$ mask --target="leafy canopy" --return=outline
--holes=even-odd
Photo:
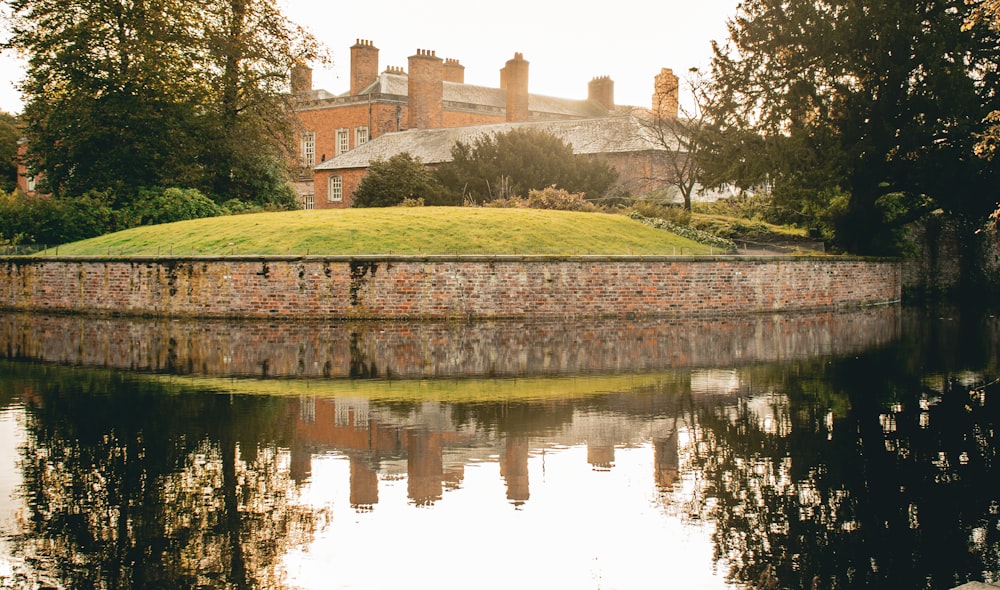
[[[233,198],[256,202],[286,198],[285,147],[290,144],[292,119],[284,88],[292,65],[318,56],[317,42],[282,16],[273,0],[207,0],[196,2],[163,0],[5,0],[11,12],[11,36],[6,46],[28,55],[27,75],[22,85],[25,102],[23,117],[29,149],[27,162],[32,171],[42,173],[46,189],[59,196],[80,195],[91,189],[112,190],[121,202],[131,200],[141,186],[179,186],[197,188],[222,200]]]
[[[982,219],[996,199],[998,180],[996,164],[974,156],[976,143],[986,127],[985,117],[1000,106],[998,71],[1000,44],[996,30],[985,26],[963,27],[977,2],[959,0],[865,0],[842,2],[804,0],[746,0],[729,23],[729,41],[715,45],[712,71],[714,100],[708,114],[719,133],[705,167],[716,182],[730,180],[742,186],[771,187],[777,205],[811,218],[833,210],[836,241],[845,249],[859,253],[891,253],[897,241],[894,230],[936,208],[966,219]]]

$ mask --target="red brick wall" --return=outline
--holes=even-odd
[[[346,170],[326,171],[322,170],[316,171],[313,179],[315,195],[315,209],[348,208],[353,204],[353,194],[362,179],[367,173],[367,169],[348,169]],[[329,186],[329,178],[335,175],[341,176],[343,189],[343,200],[339,202],[328,202]]]
[[[0,309],[169,316],[232,317],[399,318],[515,317],[538,318],[598,317],[650,317],[824,309],[899,301],[901,293],[900,262],[851,258],[647,257],[506,257],[252,257],[171,259],[151,258],[94,260],[7,258],[0,269]]]

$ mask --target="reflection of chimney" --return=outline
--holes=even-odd
[[[418,505],[430,505],[441,498],[443,489],[443,460],[441,438],[440,434],[417,430],[408,430],[406,434],[408,485],[408,497]]]
[[[369,509],[378,502],[378,474],[373,470],[362,460],[352,456],[350,460],[350,503],[352,507],[364,510]]]
[[[378,50],[371,41],[358,39],[355,45],[351,47],[351,80],[350,95],[355,96],[376,81],[378,74]]]
[[[506,88],[506,121],[515,122],[527,121],[529,112],[528,97],[528,84],[529,62],[524,59],[522,53],[515,53],[514,58],[507,61],[505,66],[501,73],[501,87]]]
[[[507,488],[507,498],[517,505],[522,504],[529,499],[528,460],[528,438],[521,436],[517,437],[507,436],[505,450],[500,459],[500,474],[506,480]]]
[[[606,471],[611,469],[614,464],[615,449],[613,444],[588,444],[587,453],[587,460],[594,470],[599,471]]]
[[[312,91],[312,69],[304,65],[296,65],[292,67],[290,83],[292,94],[303,94]]]
[[[444,72],[441,58],[437,58],[434,51],[417,49],[417,54],[409,57],[408,68],[408,105],[409,115],[408,128],[429,129],[442,127],[443,109],[443,89],[442,85]]]
[[[656,485],[661,488],[670,488],[678,477],[679,464],[678,445],[678,438],[675,430],[667,438],[654,438],[653,442],[654,456],[654,477]]]
[[[601,104],[609,110],[614,110],[614,81],[608,76],[594,78],[588,85],[588,98]]]
[[[654,88],[654,92],[652,100],[652,109],[654,116],[660,119],[676,119],[678,115],[679,103],[679,78],[668,68],[662,68],[660,73],[655,77]]]
[[[444,80],[448,82],[464,83],[464,72],[465,68],[455,59],[449,58],[444,61]]]

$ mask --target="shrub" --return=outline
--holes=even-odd
[[[483,204],[482,206],[498,208],[524,208],[594,212],[599,208],[587,201],[582,193],[573,193],[552,186],[541,190],[530,190],[527,199],[515,196],[511,197],[494,199]]]
[[[689,225],[691,221],[691,212],[686,210],[683,206],[658,204],[642,200],[636,200],[627,208],[632,212],[636,213],[643,217],[662,219],[672,222],[679,225]]]
[[[183,189],[174,187],[165,189],[141,189],[138,198],[122,213],[129,225],[150,225],[223,215],[225,210],[196,189]]]
[[[529,189],[527,203],[529,208],[571,211],[586,211],[591,212],[597,209],[593,204],[587,202],[583,193],[571,193],[564,189],[558,188],[553,185],[541,190]]]
[[[652,218],[651,219],[634,212],[629,214],[629,217],[649,226],[666,230],[685,238],[690,239],[699,243],[722,249],[728,252],[734,252],[738,249],[734,241],[686,226],[673,223],[664,219]]]
[[[451,150],[452,161],[439,165],[435,172],[439,181],[456,200],[481,204],[496,199],[509,199],[515,195],[524,195],[531,189],[541,190],[554,185],[575,193],[585,193],[588,197],[596,199],[604,196],[617,179],[617,172],[602,159],[574,154],[572,146],[550,133],[533,129],[517,129],[504,133],[482,135],[470,144],[459,142]]]
[[[415,158],[408,153],[404,152],[393,156],[387,160],[373,162],[354,193],[353,207],[381,207],[396,206],[407,200],[423,199],[429,205],[452,204],[442,201],[443,191],[431,171],[423,165],[419,158]]]
[[[79,197],[56,198],[52,197],[43,198],[29,197],[17,193],[0,195],[0,235],[7,236],[9,240],[16,236],[20,242],[43,245],[55,245],[93,237],[118,229],[118,223],[111,206],[114,199],[110,192],[91,191]]]

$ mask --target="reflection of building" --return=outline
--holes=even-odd
[[[407,429],[406,434],[407,464],[408,472],[408,496],[418,505],[432,504],[441,498],[444,471],[443,464],[441,434],[422,429]]]
[[[669,486],[677,474],[677,437],[673,429],[673,419],[650,419],[651,412],[668,412],[677,396],[610,394],[602,399],[607,406],[604,412],[565,412],[563,406],[541,402],[524,407],[522,412],[502,411],[502,427],[486,421],[498,415],[488,408],[461,429],[451,415],[455,407],[446,403],[416,402],[382,405],[366,399],[299,398],[294,416],[294,439],[291,446],[291,474],[298,482],[310,477],[312,454],[335,452],[349,458],[350,505],[358,511],[372,510],[379,502],[379,478],[399,479],[405,474],[408,499],[417,506],[428,506],[440,501],[447,491],[461,487],[466,463],[496,457],[508,500],[517,507],[530,499],[529,464],[533,450],[554,445],[569,448],[587,440],[587,461],[596,471],[608,471],[614,466],[616,446],[635,446],[653,441],[654,462],[653,481],[659,487]]]
[[[353,456],[350,459],[350,500],[352,507],[363,509],[369,509],[378,502],[378,476],[377,471],[373,469],[361,458]]]
[[[528,458],[529,454],[529,442],[526,436],[507,436],[505,443],[504,451],[500,456],[500,475],[505,479],[507,487],[507,499],[516,505],[522,504],[528,500],[530,495],[529,490]]]
[[[587,460],[594,470],[601,471],[609,470],[614,466],[615,448],[613,444],[601,443],[589,443],[587,446]]]
[[[653,438],[654,460],[654,473],[656,485],[662,489],[670,488],[678,478],[679,465],[678,442],[677,431],[671,430],[665,436]]]

